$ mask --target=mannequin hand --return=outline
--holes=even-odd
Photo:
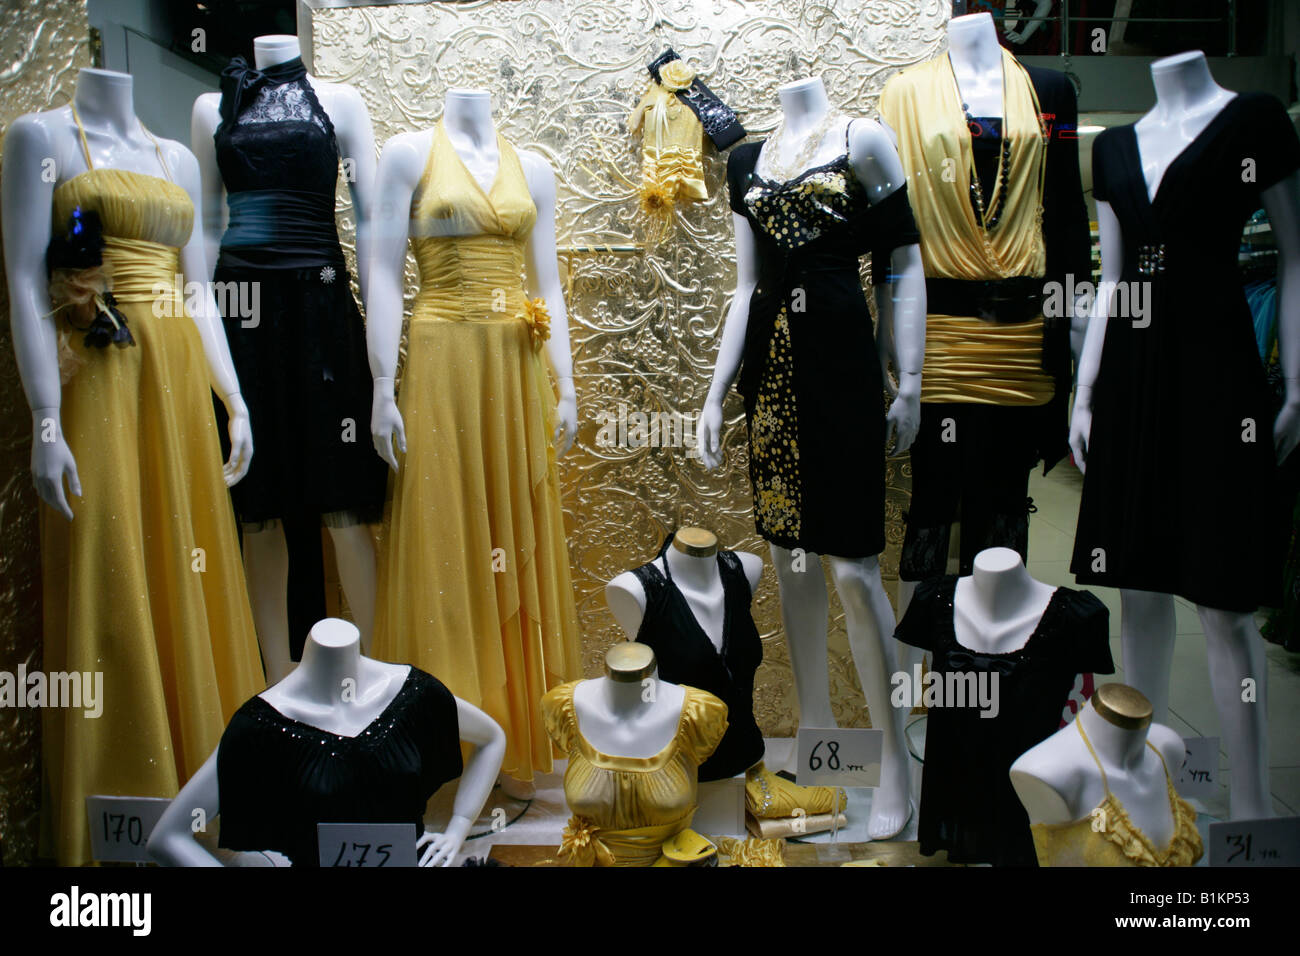
[[[562,385],[557,411],[557,423],[552,438],[558,456],[563,456],[572,447],[578,428],[576,397],[571,381]]]
[[[892,441],[892,451],[887,452],[894,456],[900,455],[909,449],[919,431],[920,413],[920,373],[903,373],[886,417],[886,446],[888,450]]]
[[[231,448],[229,459],[223,467],[223,476],[227,487],[232,487],[245,477],[250,467],[254,449],[248,411],[240,393],[233,393],[224,400],[228,415],[228,432]]]
[[[1278,465],[1282,464],[1300,443],[1300,397],[1294,398],[1288,397],[1274,422],[1274,434],[1275,448]]]
[[[446,867],[452,866],[456,856],[469,832],[471,821],[464,817],[454,816],[443,833],[438,834],[426,833],[417,841],[417,850],[424,848],[424,852],[420,856],[419,863],[421,867],[441,866]]]
[[[371,430],[373,443],[376,451],[394,472],[399,468],[393,442],[404,455],[407,449],[403,422],[392,391],[392,381],[388,379],[380,379],[375,381],[372,409]]]
[[[1070,423],[1069,443],[1076,465],[1081,473],[1085,473],[1087,453],[1091,427],[1091,389],[1086,386],[1079,386],[1076,390],[1076,395]]]
[[[700,459],[706,469],[712,471],[720,465],[720,437],[723,421],[721,402],[707,401],[698,415],[698,424],[697,447]]]
[[[80,498],[82,491],[74,457],[66,441],[59,423],[57,410],[38,410],[33,413],[34,429],[31,462],[33,481],[39,496],[46,504],[58,511],[69,521],[73,520],[73,513],[65,495],[64,480],[66,475],[68,491]]]

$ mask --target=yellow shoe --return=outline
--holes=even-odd
[[[749,813],[757,818],[769,819],[793,816],[796,809],[802,809],[806,815],[842,812],[847,806],[847,798],[842,788],[821,786],[807,787],[792,783],[768,771],[762,762],[748,771],[746,785],[746,803]]]

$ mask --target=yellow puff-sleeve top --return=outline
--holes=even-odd
[[[697,804],[697,768],[715,750],[727,727],[727,706],[714,695],[687,685],[676,734],[664,749],[651,757],[639,758],[606,755],[593,748],[579,730],[572,697],[578,680],[553,687],[540,701],[549,737],[569,756],[564,779],[565,799],[573,815],[563,837],[560,854],[574,865],[621,866],[650,866],[659,858],[661,843],[689,826]]]

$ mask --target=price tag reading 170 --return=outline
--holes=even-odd
[[[1292,867],[1300,865],[1300,817],[1291,817],[1210,823],[1209,834],[1210,866],[1247,866]]]
[[[351,867],[374,868],[414,867],[418,865],[416,845],[417,841],[415,824],[334,824],[320,823],[318,827],[319,864],[323,867]]]
[[[97,862],[151,862],[145,849],[148,839],[155,825],[171,801],[165,798],[91,795],[86,798],[92,857]]]
[[[798,763],[795,777],[800,785],[820,785],[850,787],[875,787],[879,785],[881,760],[883,747],[883,731],[876,729],[852,728],[800,728],[797,740]]]

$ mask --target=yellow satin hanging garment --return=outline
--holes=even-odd
[[[380,552],[374,650],[380,659],[412,663],[438,677],[454,694],[480,707],[502,726],[508,739],[502,771],[523,781],[552,768],[552,748],[539,714],[539,700],[548,689],[581,673],[578,632],[552,436],[556,404],[542,345],[550,331],[544,302],[527,298],[523,285],[524,247],[537,215],[519,159],[509,143],[498,135],[500,159],[496,178],[486,191],[466,169],[439,121],[411,210],[411,236],[420,276],[398,397],[408,448],[392,481]]]

